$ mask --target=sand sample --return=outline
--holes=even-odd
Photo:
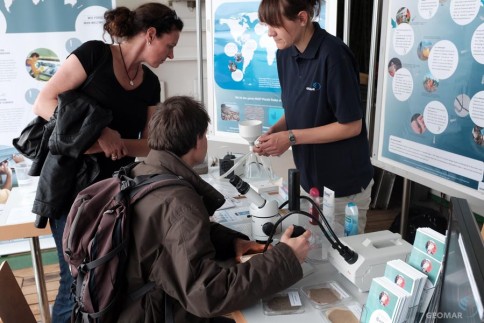
[[[267,308],[275,312],[288,311],[292,310],[297,309],[301,306],[292,306],[290,302],[289,297],[286,295],[282,296],[277,296],[267,301],[266,304]]]
[[[347,309],[341,308],[335,308],[327,311],[326,314],[327,318],[333,323],[358,323],[359,319],[353,314],[353,312]]]
[[[274,295],[270,298],[264,300],[263,303],[264,314],[269,315],[280,315],[300,313],[304,312],[304,307],[299,301],[299,296],[294,294],[291,298],[291,294],[298,292],[292,291]]]
[[[312,288],[308,290],[307,294],[309,298],[315,302],[320,304],[324,304],[333,303],[340,300],[341,298],[340,294],[338,292],[331,288],[321,287],[323,288]]]

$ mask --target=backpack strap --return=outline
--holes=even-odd
[[[78,267],[79,271],[78,277],[82,279],[84,278],[84,274],[93,269],[99,266],[104,264],[110,260],[117,254],[126,247],[127,243],[127,240],[125,240],[115,248],[110,251],[110,252],[98,259],[85,263],[82,264]],[[82,272],[82,277],[80,277],[80,276]]]
[[[117,177],[121,179],[123,179],[123,177],[127,177],[130,178],[130,173],[133,168],[138,164],[141,162],[136,162],[136,161],[124,166],[122,166],[118,171],[114,172],[112,177]]]
[[[129,298],[133,301],[134,301],[140,298],[150,291],[152,289],[155,287],[155,283],[152,281],[150,281],[144,285],[136,290],[132,292],[129,293]]]
[[[184,185],[190,187],[192,186],[182,178],[183,177],[172,174],[154,174],[150,175],[142,175],[138,176],[133,179],[129,178],[125,178],[122,184],[121,191],[116,198],[129,198],[131,201],[131,206],[148,193],[156,189],[164,186],[175,185]]]
[[[150,281],[140,288],[134,291],[129,294],[129,298],[133,301],[139,299],[155,287],[155,283],[152,281]],[[164,323],[174,323],[173,307],[171,295],[170,297],[165,291],[165,319]]]

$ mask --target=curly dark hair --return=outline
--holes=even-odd
[[[174,30],[182,31],[184,24],[181,19],[177,16],[176,12],[167,6],[160,3],[151,2],[141,5],[132,11],[128,8],[123,6],[112,9],[105,12],[104,17],[105,21],[104,26],[104,32],[109,34],[114,43],[114,37],[122,38],[124,37],[129,38],[152,27],[156,28],[156,36],[160,38],[160,34],[169,33]]]

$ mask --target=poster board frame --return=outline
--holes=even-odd
[[[402,120],[397,112],[392,116],[393,111],[403,107],[411,108],[419,104],[424,116],[429,117],[430,122],[427,128],[427,135],[432,132],[435,142],[441,141],[451,137],[445,136],[438,138],[441,134],[436,126],[439,121],[432,121],[425,109],[433,104],[442,110],[443,105],[447,114],[447,129],[464,119],[468,124],[469,115],[462,117],[456,116],[451,102],[446,101],[445,88],[457,88],[461,86],[467,89],[471,98],[482,90],[477,87],[472,89],[466,84],[458,84],[463,81],[455,78],[453,73],[458,74],[463,72],[458,70],[463,66],[462,52],[471,52],[471,45],[463,49],[457,44],[456,60],[460,62],[448,70],[436,68],[437,54],[433,55],[432,65],[414,63],[416,59],[410,60],[405,55],[418,55],[426,31],[433,42],[433,50],[450,38],[454,43],[461,44],[462,39],[453,39],[464,29],[474,28],[475,24],[454,25],[450,23],[452,28],[456,30],[453,35],[429,31],[432,26],[431,20],[439,14],[446,15],[446,19],[453,19],[457,15],[447,14],[452,5],[455,10],[456,0],[433,1],[436,5],[434,16],[429,13],[428,19],[421,19],[418,5],[425,2],[415,2],[411,4],[400,0],[383,1],[381,11],[380,42],[378,69],[373,139],[371,156],[373,165],[448,195],[467,199],[474,212],[484,215],[484,180],[482,176],[484,169],[484,146],[477,148],[477,153],[462,154],[462,149],[453,150],[451,145],[429,145],[427,140],[419,141],[413,132],[406,130],[407,137],[401,138],[395,135],[391,127],[399,122],[407,128],[411,128],[410,120]],[[413,44],[407,48],[408,53],[400,55],[395,54],[395,35],[399,25],[395,25],[398,12],[408,6],[411,17],[408,23],[413,31]],[[391,97],[394,93],[396,78],[389,73],[390,61],[396,57],[402,61],[400,68],[407,64],[408,69],[403,68],[413,79],[412,89],[407,93],[409,97],[402,101]],[[440,88],[433,92],[423,90],[422,78],[430,71],[445,77],[440,79]],[[459,167],[469,165],[475,168],[471,173],[462,172],[452,167],[438,167],[439,157],[447,161],[460,163]],[[414,160],[411,156],[412,150],[416,151],[425,150],[425,156],[436,154],[430,162],[421,162],[421,157]],[[467,135],[471,136],[471,131],[467,129],[463,131],[456,131],[455,136],[459,135],[463,137],[463,145],[468,143]],[[395,153],[395,144],[407,145],[407,157],[401,152]],[[460,184],[467,179],[463,174],[469,174],[475,183],[468,185]],[[444,50],[440,49],[441,55],[454,52],[444,46]],[[484,7],[480,6],[476,16],[484,16]],[[398,37],[408,37],[402,31]],[[444,83],[454,82],[450,87]],[[432,55],[429,55],[428,60],[432,60]],[[475,64],[482,67],[482,62]],[[477,187],[471,187],[476,183]],[[397,94],[404,96],[401,92]]]

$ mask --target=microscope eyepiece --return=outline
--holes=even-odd
[[[230,179],[229,181],[237,190],[240,194],[244,194],[244,195],[249,191],[250,187],[250,185],[246,182],[243,181],[239,176],[235,175],[233,175]]]
[[[244,195],[255,204],[258,208],[262,208],[266,204],[266,200],[263,198],[256,192],[252,189],[248,183],[242,180],[239,176],[235,175],[229,179],[230,183],[236,188],[239,193]]]

